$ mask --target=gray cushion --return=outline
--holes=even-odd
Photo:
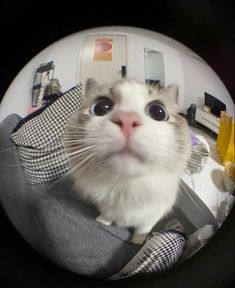
[[[8,216],[21,235],[36,249],[41,253],[50,259],[63,267],[80,274],[89,275],[96,277],[109,277],[121,270],[138,251],[140,247],[132,244],[127,241],[130,237],[130,232],[126,229],[113,226],[109,227],[97,223],[95,219],[99,214],[96,208],[84,203],[76,197],[69,180],[66,176],[62,180],[35,185],[29,185],[25,178],[24,173],[19,160],[16,148],[9,139],[10,133],[20,119],[18,115],[9,115],[0,125],[0,164],[0,181],[1,185],[0,200]]]

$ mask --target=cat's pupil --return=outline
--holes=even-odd
[[[111,99],[107,97],[103,96],[101,97],[100,97],[95,101],[91,107],[90,111],[92,115],[98,116],[102,116],[108,113],[113,107],[113,103]]]
[[[155,120],[160,121],[164,121],[168,120],[169,115],[166,109],[162,104],[157,101],[151,101],[146,107],[146,114]]]

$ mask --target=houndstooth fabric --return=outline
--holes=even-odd
[[[153,273],[157,273],[162,272],[170,268],[174,264],[175,264],[182,255],[184,251],[186,242],[185,236],[181,233],[175,230],[168,230],[161,232],[157,233],[153,233],[146,241],[144,245],[141,249],[122,270],[110,278],[110,280],[115,280],[127,278],[138,275],[147,275]]]
[[[23,120],[22,124],[18,125],[11,135],[11,139],[17,146],[20,159],[27,179],[30,184],[36,184],[54,180],[64,175],[68,170],[68,163],[63,146],[63,141],[62,137],[68,119],[74,110],[82,107],[84,100],[81,91],[81,85],[78,85],[66,92],[56,101],[44,109],[34,117],[26,121]]]

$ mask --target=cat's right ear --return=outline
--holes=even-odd
[[[94,89],[98,84],[93,78],[88,78],[85,85],[85,92],[86,94],[90,91]]]

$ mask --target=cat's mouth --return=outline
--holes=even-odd
[[[137,161],[142,163],[146,161],[145,160],[144,157],[137,152],[130,148],[131,147],[126,146],[125,147],[117,151],[113,152],[108,155],[108,157],[118,156],[122,158],[123,156],[123,158],[127,158],[130,159],[128,158],[136,159]]]

